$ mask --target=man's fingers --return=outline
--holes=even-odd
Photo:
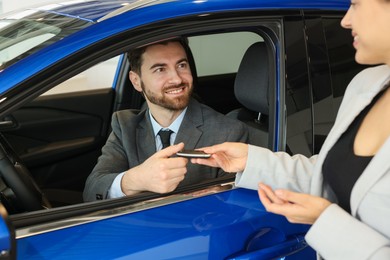
[[[184,179],[184,175],[187,173],[187,169],[188,168],[184,167],[186,165],[174,168],[172,168],[169,170],[169,174],[170,178],[174,178],[178,177],[183,176]]]
[[[178,144],[169,146],[164,149],[163,149],[159,151],[155,154],[153,156],[160,158],[166,158],[170,157],[174,155],[178,152],[184,149],[184,143],[180,143]]]

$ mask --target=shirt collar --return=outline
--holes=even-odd
[[[150,111],[150,109],[148,109],[148,113],[151,121],[154,133],[155,138],[160,130],[161,129],[168,129],[168,128],[174,132],[176,135],[184,118],[185,112],[186,114],[187,106],[180,114],[171,124],[171,125],[165,128],[163,127],[155,120]]]

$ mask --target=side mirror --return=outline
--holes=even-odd
[[[12,225],[8,216],[8,214],[4,206],[0,203],[0,216],[1,214],[0,223],[0,259],[16,259],[16,246],[15,231]]]

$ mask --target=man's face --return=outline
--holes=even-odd
[[[133,72],[130,74],[130,78],[135,77],[135,81],[132,79],[133,84],[136,89],[143,92],[149,104],[153,104],[170,110],[182,110],[188,105],[193,87],[193,79],[185,51],[181,44],[177,42],[170,42],[166,45],[160,44],[156,44],[148,47],[142,56],[141,77]]]

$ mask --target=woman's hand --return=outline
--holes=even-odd
[[[212,155],[209,159],[203,159],[197,158],[191,159],[191,162],[197,164],[202,164],[207,166],[216,167],[222,168],[225,172],[236,172],[243,171],[246,165],[247,158],[248,154],[248,145],[243,143],[224,142],[224,143],[208,147],[201,148],[196,150],[201,150]]]
[[[321,214],[331,203],[327,200],[320,197],[313,196],[308,194],[297,193],[286,190],[277,190],[273,191],[271,187],[267,185],[260,183],[258,192],[260,199],[267,211],[277,214],[285,216],[289,222],[293,223],[308,224],[313,224]]]

